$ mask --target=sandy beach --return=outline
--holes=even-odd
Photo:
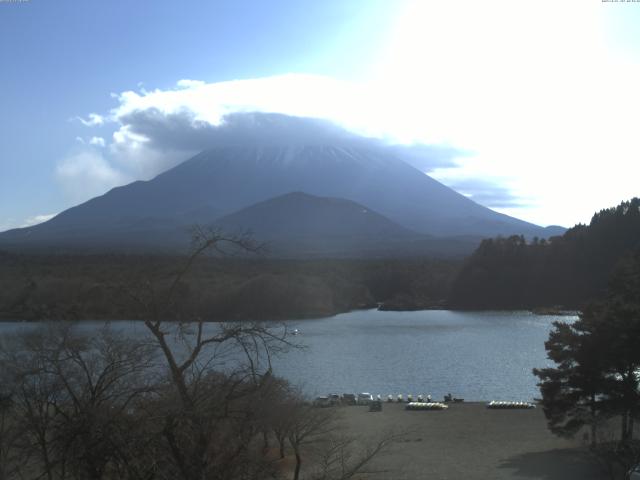
[[[585,452],[580,439],[568,440],[556,437],[547,430],[544,414],[540,408],[529,410],[488,410],[484,403],[469,403],[451,404],[449,409],[444,411],[405,411],[405,404],[385,403],[382,412],[369,412],[367,407],[340,407],[344,414],[344,422],[349,433],[360,438],[374,438],[392,429],[409,431],[405,439],[391,447],[387,453],[376,458],[369,469],[378,473],[364,475],[359,478],[398,480],[433,479],[443,480],[485,479],[598,480],[607,477]]]

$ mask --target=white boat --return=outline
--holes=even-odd
[[[493,401],[493,400],[487,404],[486,403],[486,407],[490,409],[532,409],[537,408],[535,404],[529,402],[515,401]]]
[[[406,410],[444,410],[448,409],[448,406],[442,403],[438,402],[411,402],[406,405]]]

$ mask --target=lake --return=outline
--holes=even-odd
[[[544,343],[554,320],[573,322],[577,317],[540,316],[529,312],[466,312],[438,310],[407,312],[364,310],[351,312],[325,318],[286,322],[290,328],[297,328],[300,333],[294,340],[307,346],[305,350],[294,350],[274,360],[274,372],[300,386],[305,393],[313,396],[333,392],[367,392],[384,395],[393,394],[430,394],[436,400],[449,392],[466,400],[530,400],[540,396],[531,368],[552,365],[546,357]],[[138,322],[113,322],[115,326],[137,335],[144,333],[144,326]],[[0,322],[0,336],[30,326],[23,322]],[[97,328],[100,322],[84,322],[83,327],[88,329]]]

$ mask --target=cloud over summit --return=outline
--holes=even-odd
[[[285,75],[260,79],[213,83],[181,79],[173,90],[129,91],[113,96],[119,104],[107,114],[91,113],[82,123],[88,127],[113,128],[110,142],[96,136],[82,146],[85,150],[62,161],[57,168],[57,179],[68,189],[79,186],[76,197],[85,199],[128,181],[149,179],[207,148],[234,145],[343,145],[387,148],[390,155],[399,156],[423,171],[453,166],[455,158],[466,153],[448,145],[400,145],[390,126],[393,122],[389,118],[385,126],[383,112],[371,113],[375,106],[365,88],[323,77],[304,75]]]

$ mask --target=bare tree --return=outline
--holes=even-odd
[[[127,444],[130,427],[130,410],[136,399],[152,389],[149,384],[150,361],[153,357],[148,345],[118,336],[106,327],[90,338],[79,334],[71,324],[56,324],[36,330],[13,340],[11,346],[4,345],[2,351],[2,370],[11,377],[14,421],[21,427],[22,435],[21,442],[14,446],[23,458],[38,459],[22,469],[32,477],[101,479],[127,459],[122,446]]]
[[[279,461],[267,453],[271,434],[278,440],[281,458],[285,456],[285,443],[289,444],[296,458],[295,479],[299,479],[303,460],[322,479],[348,479],[357,473],[388,443],[386,439],[369,449],[338,436],[336,411],[313,408],[283,380],[272,375],[272,357],[292,348],[285,326],[255,322],[207,323],[189,294],[187,278],[201,257],[212,251],[223,256],[260,250],[247,236],[226,236],[216,231],[195,228],[192,252],[170,277],[156,278],[135,286],[114,288],[114,294],[125,294],[137,304],[145,328],[143,336],[137,339],[118,334],[108,325],[91,335],[83,334],[75,323],[59,323],[35,330],[3,344],[0,350],[0,373],[7,378],[8,395],[0,397],[0,480],[8,477],[59,480],[75,479],[180,480],[230,479],[247,480],[275,478]]]
[[[271,373],[271,356],[290,346],[285,328],[273,327],[254,322],[207,324],[199,314],[187,308],[179,298],[184,289],[186,278],[198,260],[210,251],[220,255],[231,255],[241,252],[257,252],[261,249],[247,235],[228,236],[216,231],[196,227],[193,232],[192,251],[170,281],[161,289],[150,282],[138,289],[128,289],[129,294],[141,308],[144,323],[160,349],[169,374],[166,394],[175,400],[161,409],[163,416],[162,435],[175,475],[186,480],[208,478],[250,478],[254,471],[266,468],[264,459],[256,456],[252,448],[257,436],[261,435],[265,438],[263,416],[254,400],[264,398],[269,385],[266,381]]]
[[[13,477],[19,469],[20,459],[15,449],[15,446],[21,435],[21,430],[15,419],[13,411],[14,408],[12,394],[3,388],[0,392],[0,480],[7,480]],[[0,386],[4,385],[4,379],[0,378]]]
[[[296,462],[293,478],[295,480],[299,479],[302,463],[303,448],[307,445],[317,442],[323,437],[331,433],[335,429],[336,409],[317,408],[307,403],[298,403],[290,413],[290,419],[288,429],[287,437],[294,453]]]
[[[346,480],[363,473],[373,458],[381,454],[392,444],[405,436],[407,432],[387,432],[376,439],[365,442],[345,434],[341,417],[342,409],[316,407],[298,397],[296,403],[288,405],[287,424],[279,427],[286,430],[288,440],[293,450],[296,462],[292,480],[300,479],[303,463],[303,455],[308,458],[309,467],[305,477],[314,480]]]
[[[367,442],[363,444],[353,437],[333,433],[324,443],[324,447],[320,451],[311,478],[313,480],[345,480],[350,479],[359,474],[369,474],[382,473],[377,471],[367,470],[368,466],[373,459],[384,453],[393,444],[406,436],[406,432],[388,432],[376,440]]]

